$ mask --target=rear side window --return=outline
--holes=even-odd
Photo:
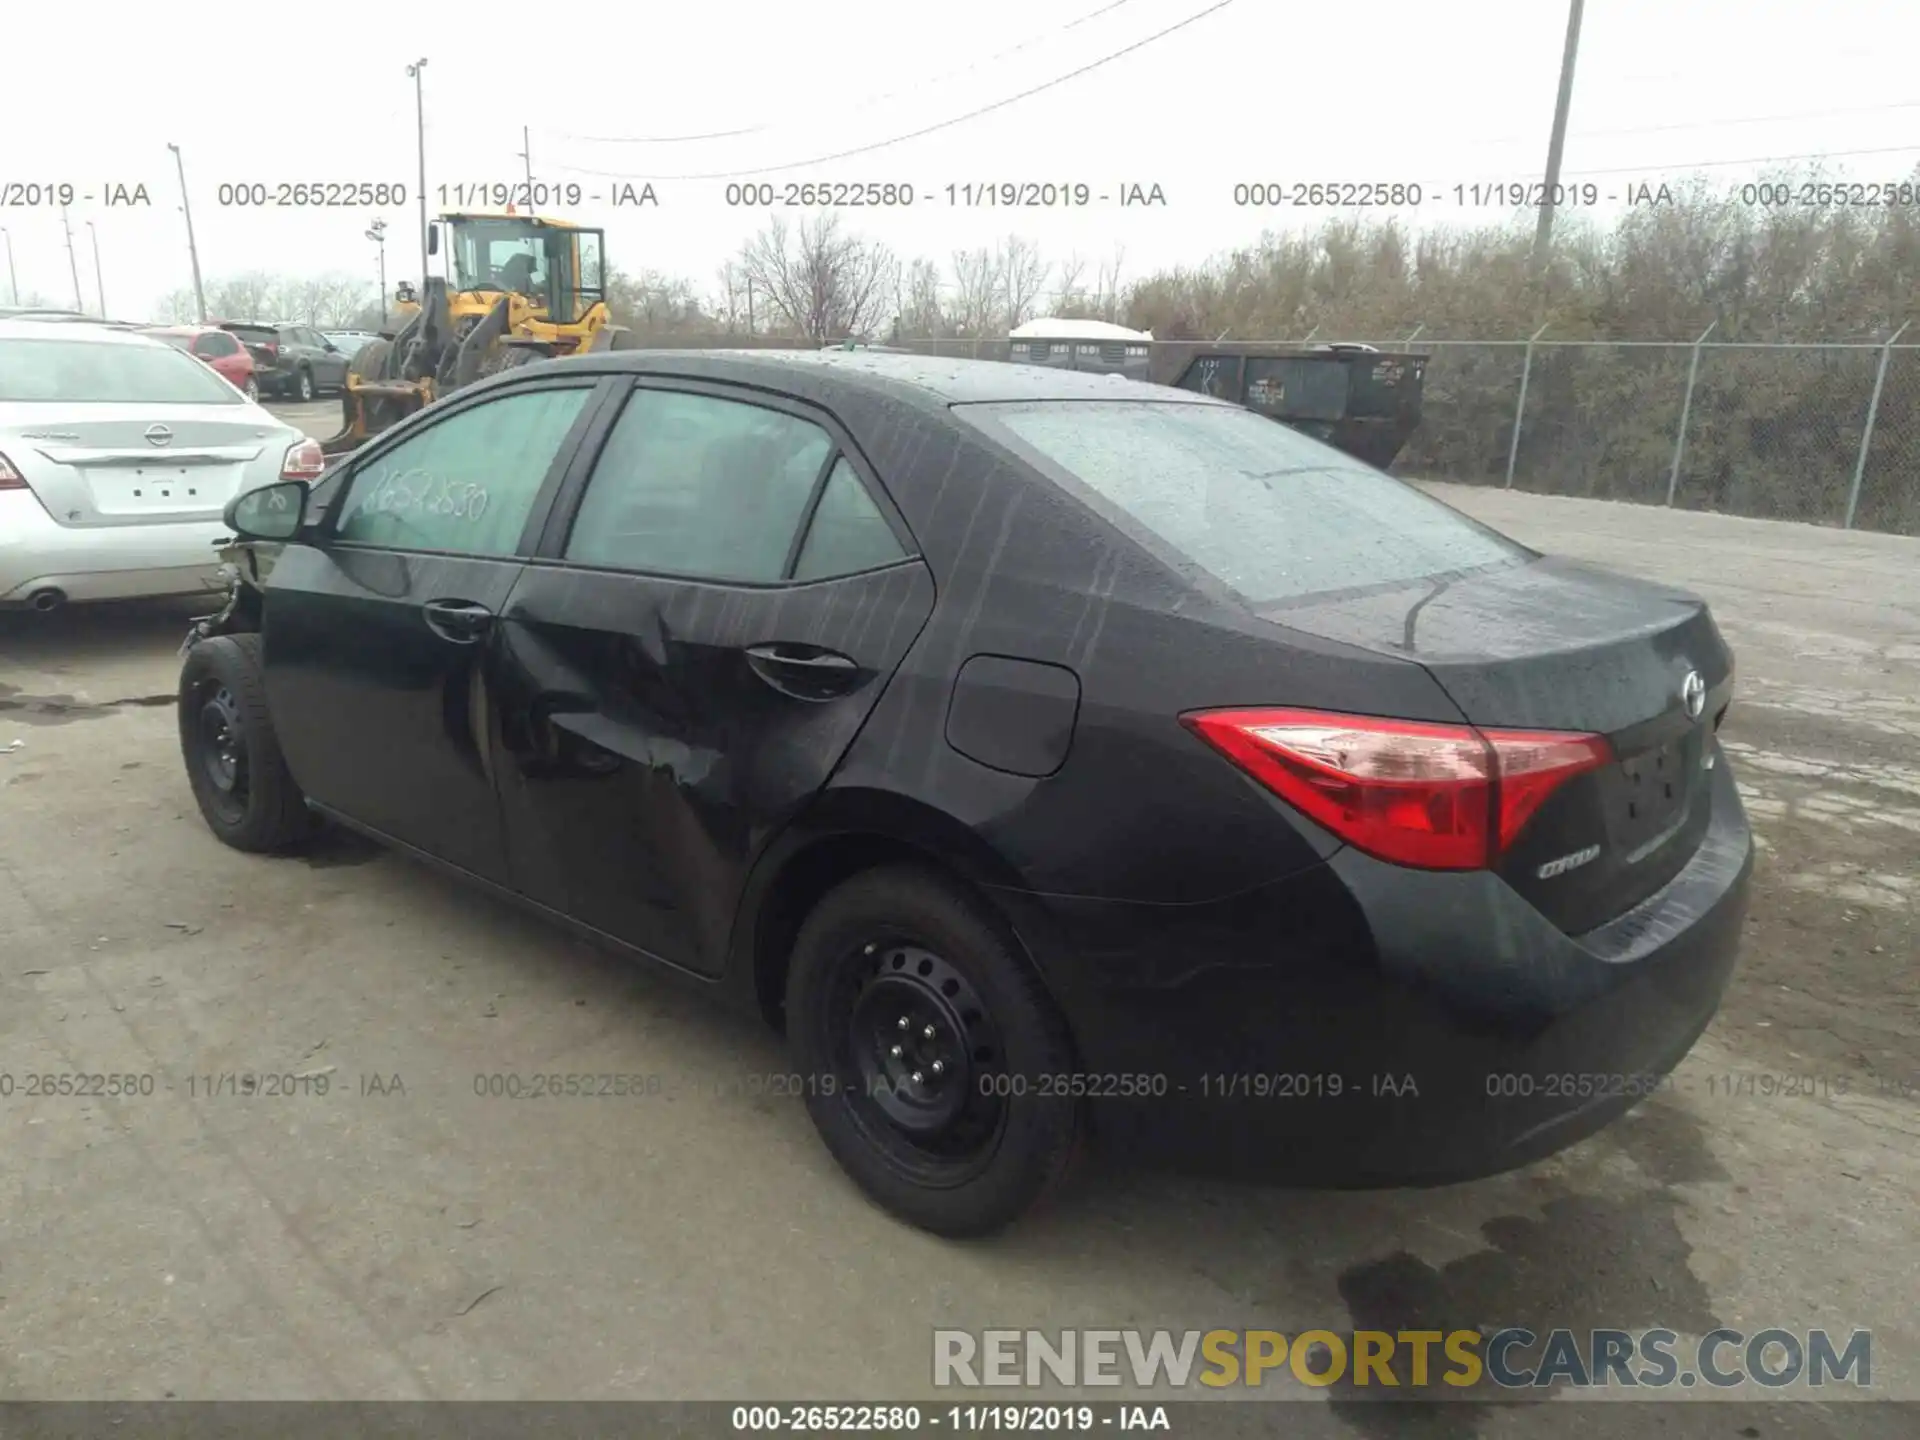
[[[586,565],[720,581],[771,583],[780,581],[806,505],[834,446],[823,428],[782,411],[711,396],[642,388],[630,396],[597,461],[569,536],[566,559]]]
[[[0,401],[144,404],[243,404],[241,394],[209,369],[172,347],[132,341],[124,343],[37,338],[0,340]]]
[[[797,561],[794,579],[804,581],[850,575],[888,565],[905,558],[905,553],[884,516],[849,461],[843,457],[836,461],[811,522]]]
[[[1319,593],[1404,583],[1450,572],[1524,560],[1532,553],[1400,481],[1278,422],[1232,406],[1146,402],[1050,402],[960,405],[955,412],[1013,440],[1079,484],[1084,499],[1113,520],[1146,530],[1158,544],[1253,602],[1274,602]]]
[[[211,332],[199,337],[195,348],[197,353],[210,358],[219,358],[232,355],[239,351],[239,344],[232,336],[222,332]]]
[[[189,350],[194,348],[194,336],[168,333],[155,333],[150,337],[181,350]]]

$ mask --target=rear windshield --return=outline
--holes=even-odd
[[[240,393],[208,367],[170,347],[133,342],[111,343],[57,339],[7,339],[0,339],[0,401],[78,403],[195,404],[243,403]]]
[[[275,328],[267,326],[230,325],[223,328],[240,337],[247,344],[268,344],[277,343],[280,335]]]
[[[1411,487],[1283,424],[1235,407],[1155,402],[1053,401],[956,405],[956,412],[1004,432],[1084,486],[1094,507],[1146,531],[1164,547],[1250,601],[1265,603],[1322,593],[1405,583],[1450,572],[1527,559],[1531,553]]]

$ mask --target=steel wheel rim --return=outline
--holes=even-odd
[[[873,940],[852,949],[838,967],[832,1003],[832,1050],[839,1086],[861,1131],[890,1161],[923,1184],[958,1184],[978,1173],[994,1153],[1007,1123],[1008,1097],[1003,1091],[1004,1059],[999,1028],[988,1005],[965,974],[932,949],[910,942]]]
[[[206,692],[196,715],[194,732],[200,772],[210,787],[216,808],[230,816],[244,813],[248,792],[248,775],[243,722],[237,702],[228,687],[215,684]]]

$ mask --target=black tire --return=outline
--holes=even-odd
[[[1021,1218],[1063,1182],[1081,1145],[1082,1105],[1059,1087],[1040,1093],[1047,1080],[1072,1075],[1077,1067],[1066,1025],[1030,967],[979,901],[935,871],[904,865],[862,873],[826,895],[802,925],[793,950],[786,994],[788,1035],[813,1121],[834,1158],[877,1203],[913,1225],[952,1239],[989,1234]],[[931,1079],[942,1056],[947,1080]]]
[[[196,801],[208,826],[224,844],[249,853],[275,853],[293,848],[312,834],[317,824],[287,766],[278,744],[264,690],[258,634],[212,637],[195,645],[184,660],[179,687],[178,718],[182,754]]]
[[[249,401],[256,404],[260,402],[261,394],[257,381],[249,375],[244,388],[244,393]]]
[[[316,387],[310,370],[303,368],[297,373],[295,397],[302,403],[308,403],[314,400],[316,393]]]
[[[526,346],[501,346],[501,352],[482,367],[482,375],[497,374],[535,364],[548,357],[541,352]]]

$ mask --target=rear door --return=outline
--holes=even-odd
[[[217,520],[228,500],[242,487],[277,480],[291,436],[287,428],[267,420],[206,365],[168,344],[52,335],[46,339],[0,339],[0,451],[18,468],[55,523],[72,529]]]
[[[266,683],[277,732],[291,770],[310,798],[363,825],[494,882],[509,881],[493,781],[484,659],[499,612],[513,588],[572,448],[586,431],[600,392],[589,377],[540,380],[445,405],[351,464],[315,536],[286,547],[274,562],[263,616]]]
[[[934,586],[910,536],[850,437],[827,413],[753,392],[661,381],[638,385],[584,448],[539,550],[514,587],[499,631],[492,694],[499,708],[500,784],[517,886],[531,896],[665,961],[706,975],[720,971],[744,874],[763,845],[827,780],[932,609]]]

